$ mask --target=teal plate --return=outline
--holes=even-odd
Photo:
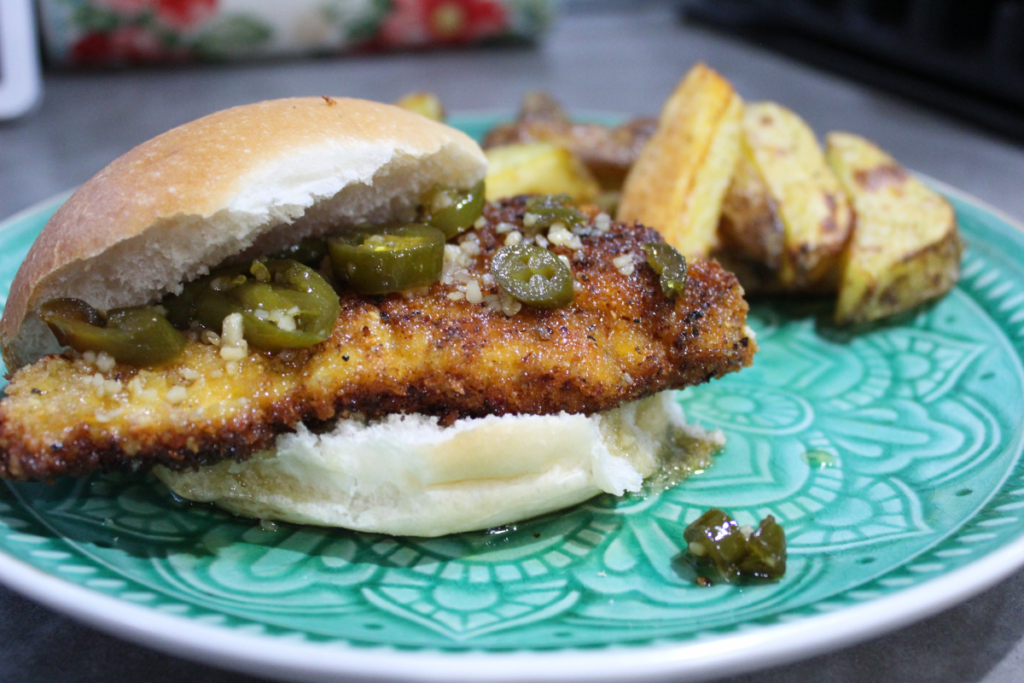
[[[152,479],[108,475],[46,484],[0,484],[0,579],[18,591],[108,631],[150,646],[229,667],[299,680],[589,681],[695,679],[761,667],[837,647],[919,619],[975,594],[1024,565],[1024,466],[1020,459],[1024,426],[1024,266],[1024,236],[1011,221],[950,190],[967,243],[961,284],[939,303],[900,321],[852,337],[829,326],[827,308],[817,305],[755,304],[750,319],[761,346],[753,368],[677,395],[690,421],[724,429],[729,442],[710,469],[661,494],[598,498],[567,511],[505,528],[438,539],[402,539],[282,524],[274,531],[205,506],[179,503]],[[745,524],[772,513],[787,529],[789,572],[779,584],[746,588],[693,585],[679,560],[683,527],[710,506],[724,507]],[[0,230],[0,295],[6,291],[30,244],[61,198],[7,220]],[[479,136],[495,117],[462,118],[463,128]]]

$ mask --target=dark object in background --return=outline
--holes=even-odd
[[[734,32],[763,45],[924,102],[1024,142],[1024,0],[688,0],[683,4],[685,16]]]

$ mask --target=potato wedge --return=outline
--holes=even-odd
[[[844,324],[867,322],[898,313],[946,293],[959,280],[962,245],[953,209],[944,198],[915,179],[889,155],[867,140],[849,133],[831,133],[827,138],[827,159],[851,198],[856,216],[856,226],[844,257],[835,320]]]
[[[742,124],[743,136],[740,162],[729,194],[723,204],[722,240],[738,246],[744,255],[774,272],[775,289],[786,291],[808,291],[821,292],[834,290],[839,262],[853,223],[850,203],[840,183],[828,165],[812,130],[798,115],[774,102],[746,104]]]
[[[729,189],[723,201],[719,232],[721,255],[727,255],[732,259],[742,260],[764,272],[766,277],[775,282],[781,266],[784,249],[784,228],[777,204],[752,158],[746,145],[742,145]]]
[[[426,91],[409,93],[393,103],[397,106],[420,114],[432,120],[440,122],[445,122],[446,114],[442,101],[437,94]]]
[[[566,193],[579,203],[594,201],[601,189],[598,183],[579,159],[565,147],[546,143],[511,144],[492,148],[485,151],[488,161],[488,172],[486,178],[486,200],[491,201],[505,197],[528,193],[555,194]]]
[[[484,149],[503,145],[542,142],[560,145],[570,149],[584,164],[606,192],[619,191],[629,170],[657,126],[657,120],[649,118],[634,119],[615,127],[598,124],[572,121],[558,102],[549,94],[542,91],[532,91],[525,94],[516,120],[511,123],[497,125],[488,132],[483,142]]]
[[[706,257],[717,241],[716,232],[723,199],[729,186],[740,148],[740,123],[743,102],[726,80],[703,64],[698,64],[686,76],[663,106],[657,129],[644,147],[626,179],[617,219],[628,222],[637,221],[659,230],[668,242],[688,256]]]

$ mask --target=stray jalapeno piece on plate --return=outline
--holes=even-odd
[[[90,351],[107,353],[119,362],[137,366],[149,366],[173,359],[184,349],[187,340],[156,308],[147,306],[113,309],[105,315],[82,300],[64,298],[47,301],[36,313],[52,330],[60,343],[81,352]]]
[[[687,554],[700,575],[711,574],[711,578],[728,582],[750,582],[779,580],[786,570],[786,546],[784,530],[770,515],[763,519],[756,530],[743,529],[724,511],[714,508],[707,511],[685,529],[683,536],[687,544]]]
[[[522,303],[538,308],[551,309],[563,307],[572,303],[574,296],[574,285],[570,268],[551,251],[534,245],[519,245],[500,247],[492,258],[491,273],[502,289]]]
[[[482,214],[485,195],[484,181],[482,180],[469,190],[457,190],[441,188],[433,188],[422,197],[422,202],[427,215],[425,223],[440,230],[448,240],[469,229]]]
[[[680,252],[667,243],[648,243],[643,246],[648,264],[660,277],[660,284],[666,296],[674,297],[684,293],[687,275],[687,268],[685,259]]]
[[[338,297],[331,286],[313,269],[291,259],[279,259],[222,269],[187,285],[180,295],[167,298],[163,303],[172,322],[179,327],[186,327],[194,320],[208,329],[221,330],[224,318],[234,313],[242,314],[244,339],[255,348],[272,351],[309,347],[325,340],[330,334],[340,309]]]
[[[786,546],[784,530],[770,514],[760,522],[758,527],[751,535],[748,541],[749,550],[748,554],[738,565],[740,575],[756,579],[776,580],[782,577],[786,568]]]
[[[713,508],[707,511],[685,529],[684,538],[688,545],[688,551],[702,563],[717,571],[720,579],[729,580],[737,575],[736,564],[747,555],[747,543],[736,521],[720,509]]]
[[[328,239],[328,247],[334,274],[339,281],[364,294],[381,295],[431,284],[440,279],[443,267],[445,236],[439,229],[422,224],[413,223],[400,226],[362,230]]]

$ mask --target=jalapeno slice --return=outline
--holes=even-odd
[[[749,553],[738,565],[740,575],[765,580],[776,580],[782,577],[786,569],[786,544],[784,531],[771,515],[767,515],[761,522],[748,541]]]
[[[52,330],[60,343],[81,352],[89,351],[106,352],[119,362],[139,366],[149,366],[173,359],[183,350],[186,344],[185,338],[155,307],[145,306],[114,309],[105,315],[82,300],[65,298],[48,301],[38,310],[38,315]]]
[[[327,254],[327,248],[325,240],[320,238],[307,237],[302,239],[298,244],[289,246],[274,256],[273,259],[290,259],[312,268],[318,268]]]
[[[587,218],[583,213],[574,208],[571,197],[565,193],[556,195],[538,195],[527,200],[525,205],[526,213],[524,217],[524,230],[531,235],[558,222],[563,223],[567,228],[580,227],[587,225]]]
[[[485,195],[484,181],[480,180],[472,189],[462,191],[442,188],[435,188],[422,196],[422,202],[427,214],[426,223],[432,227],[439,229],[448,240],[469,229],[482,214]]]
[[[240,312],[243,320],[243,336],[252,347],[272,351],[309,347],[325,340],[330,334],[340,309],[338,297],[331,286],[313,269],[291,259],[279,259],[219,270],[186,286],[182,294],[164,300],[170,320],[180,327],[186,327],[193,320],[210,329],[219,330],[226,316]]]
[[[721,510],[713,508],[707,511],[685,529],[684,536],[691,554],[717,571],[721,577],[730,578],[736,574],[735,564],[747,554],[747,543],[735,520]]]
[[[687,554],[700,575],[712,574],[711,578],[730,582],[741,582],[778,580],[783,576],[786,566],[786,545],[784,531],[770,515],[760,522],[758,528],[747,537],[732,518],[721,509],[709,509],[684,530],[684,539],[688,544]]]
[[[185,284],[181,293],[176,295],[171,294],[167,295],[159,302],[167,312],[166,318],[177,329],[188,329],[193,317],[197,303],[204,293],[210,289],[210,282],[212,275]]]
[[[549,250],[533,245],[519,245],[500,247],[492,258],[491,273],[502,289],[522,303],[541,309],[553,309],[563,307],[572,303],[574,296],[574,288],[571,271],[565,263]]]
[[[687,276],[687,268],[685,258],[673,247],[666,243],[651,243],[643,245],[649,266],[660,276],[660,284],[666,296],[674,297],[684,293]]]
[[[440,279],[443,267],[445,236],[439,229],[421,224],[412,223],[402,226],[359,231],[328,239],[328,247],[334,274],[337,279],[363,294],[380,295],[430,284]]]

